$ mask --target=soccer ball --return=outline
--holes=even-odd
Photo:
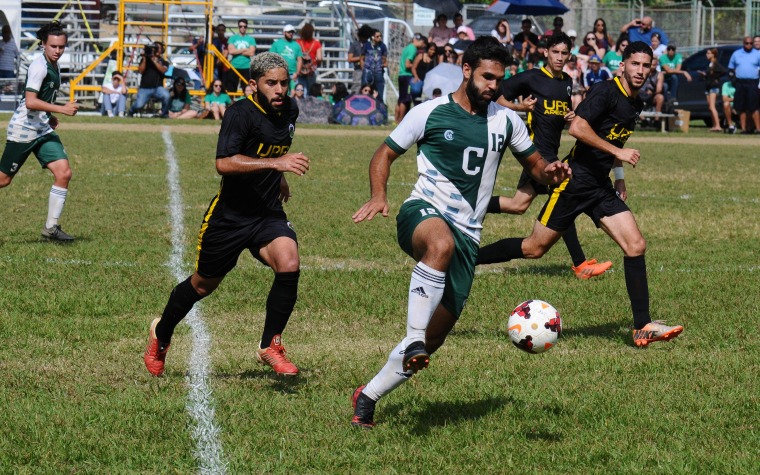
[[[508,319],[507,332],[513,344],[520,349],[529,353],[541,353],[547,351],[555,345],[561,333],[562,326],[559,312],[550,304],[541,300],[528,300],[518,305],[513,311]]]

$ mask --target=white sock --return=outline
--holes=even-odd
[[[404,372],[402,366],[403,354],[406,347],[402,341],[391,352],[387,362],[377,375],[368,383],[363,391],[367,396],[376,401],[383,396],[393,391],[413,375],[412,371]]]
[[[419,261],[414,268],[411,276],[408,299],[407,332],[405,343],[409,344],[414,341],[425,341],[425,335],[426,329],[433,314],[442,299],[445,285],[445,273],[434,269]]]
[[[63,209],[67,195],[68,189],[53,185],[50,192],[49,199],[49,206],[48,215],[46,223],[46,228],[51,228],[57,224]]]

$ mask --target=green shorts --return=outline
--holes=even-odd
[[[0,160],[0,171],[10,176],[14,176],[25,162],[31,153],[34,153],[42,168],[46,168],[48,164],[58,160],[64,159],[69,160],[59,137],[54,131],[38,138],[31,142],[17,142],[7,141],[5,149]]]
[[[455,250],[446,273],[444,293],[441,304],[457,318],[460,316],[470,292],[474,278],[475,266],[479,245],[463,233],[447,220],[440,211],[425,201],[419,200],[409,200],[402,205],[397,218],[397,237],[399,245],[410,257],[414,258],[412,246],[412,236],[417,226],[423,221],[430,218],[441,218],[447,223],[454,239]]]

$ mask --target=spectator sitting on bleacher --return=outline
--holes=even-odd
[[[194,118],[198,115],[196,111],[191,108],[192,101],[192,97],[187,89],[185,80],[181,78],[175,80],[173,86],[172,86],[170,106],[168,114],[171,119],[190,119]]]
[[[127,89],[122,74],[118,71],[113,71],[111,78],[111,85],[104,84],[102,87],[102,92],[103,96],[102,100],[104,109],[109,117],[113,117],[116,115],[120,117],[124,117],[126,109],[126,99]]]
[[[584,75],[584,86],[586,90],[595,84],[611,79],[612,76],[607,68],[602,68],[601,59],[596,55],[592,55],[588,61],[588,67],[587,71]]]
[[[168,117],[168,113],[170,98],[169,91],[163,87],[163,79],[164,75],[168,69],[168,64],[162,57],[163,45],[157,42],[151,45],[146,45],[145,49],[138,67],[138,71],[141,75],[140,83],[136,97],[129,111],[130,116],[144,107],[152,97],[161,101],[161,108],[160,117],[164,118]]]
[[[213,81],[212,86],[207,92],[206,96],[204,98],[204,109],[209,112],[215,120],[220,120],[224,115],[227,107],[228,107],[233,103],[230,97],[224,90],[222,81],[217,79]]]

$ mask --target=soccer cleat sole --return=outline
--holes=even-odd
[[[412,373],[416,373],[421,370],[428,368],[430,359],[428,354],[421,354],[413,356],[404,362],[403,367],[404,371],[411,371]]]
[[[682,333],[684,328],[682,326],[678,326],[658,337],[654,338],[640,338],[634,340],[635,345],[640,348],[647,347],[650,343],[660,341],[669,341],[677,337]]]

